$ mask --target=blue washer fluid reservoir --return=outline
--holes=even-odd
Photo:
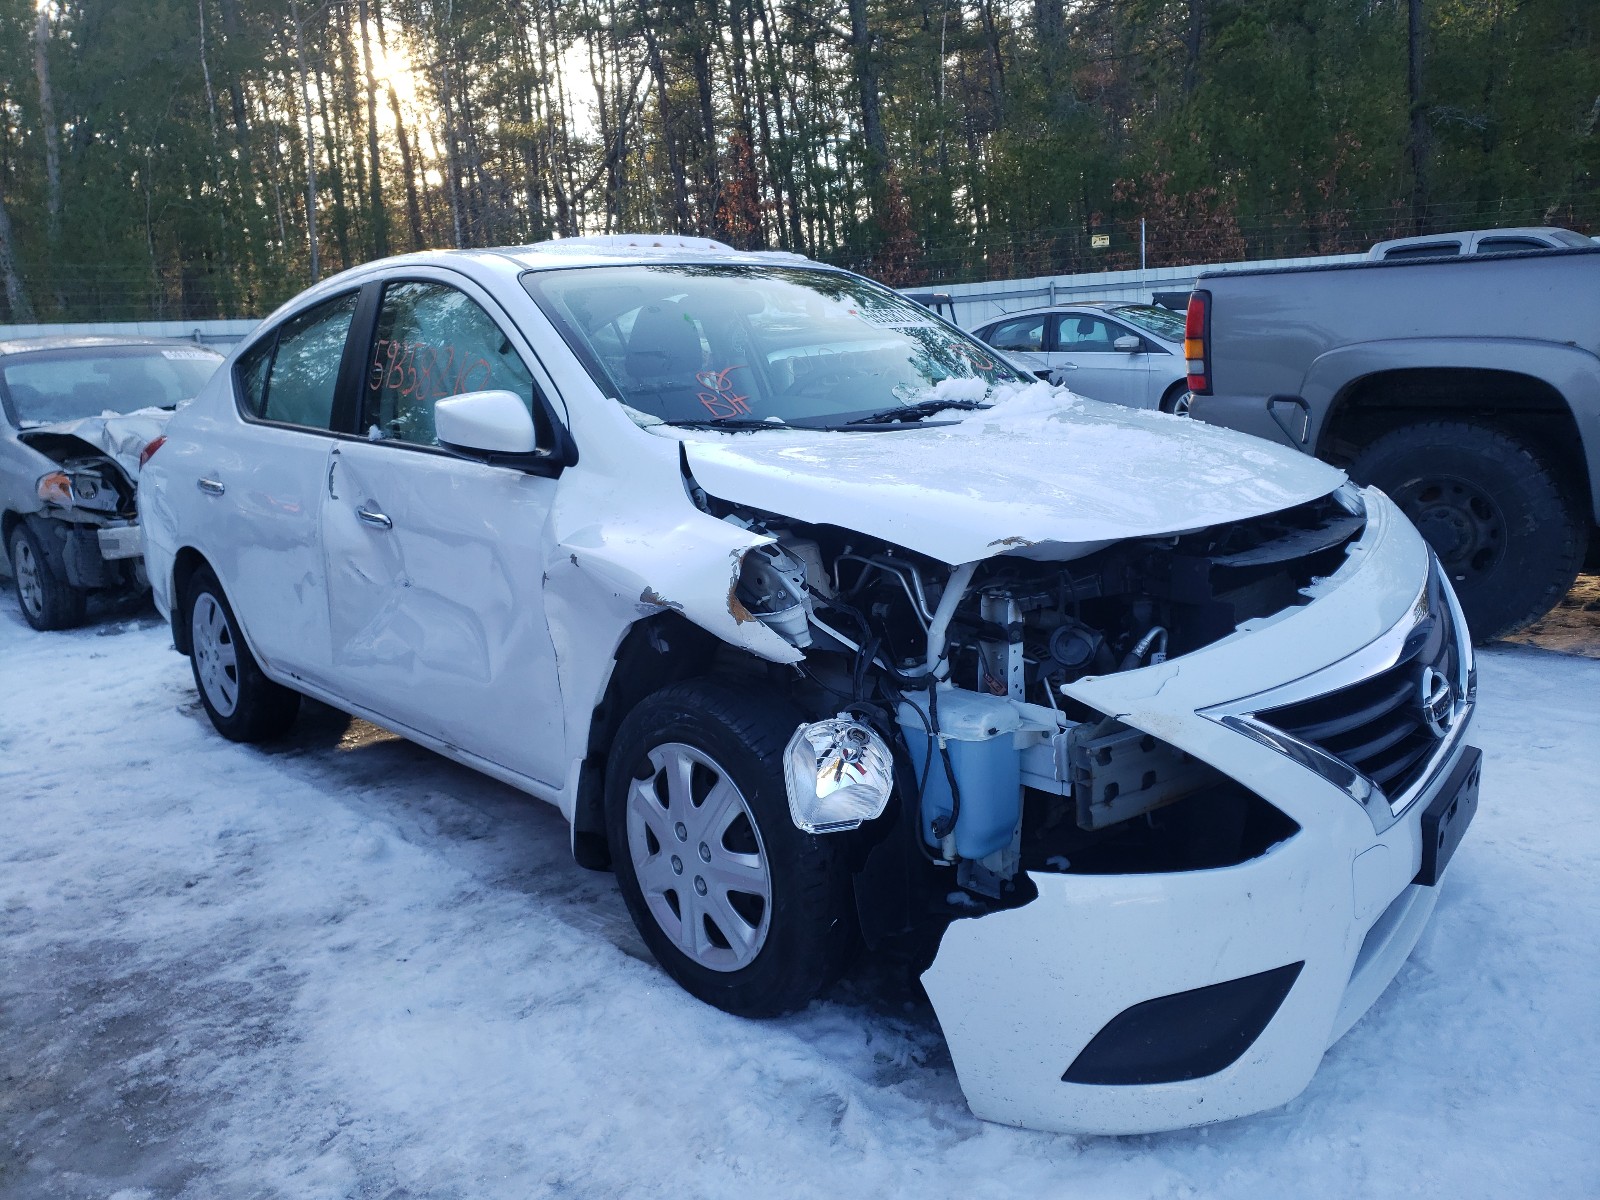
[[[979,859],[1010,846],[1021,815],[1021,757],[1013,736],[1021,724],[1020,714],[1008,700],[942,685],[938,697],[939,728],[944,737],[960,796],[960,810],[955,829],[956,851],[962,858]],[[923,837],[930,846],[940,845],[932,830],[935,820],[952,812],[951,788],[936,745],[929,755],[929,737],[923,718],[929,716],[926,693],[905,700],[898,715],[922,792],[920,820]],[[927,779],[922,778],[926,762]]]

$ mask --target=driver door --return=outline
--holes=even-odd
[[[1055,380],[1075,392],[1094,399],[1137,407],[1145,406],[1150,356],[1143,348],[1132,353],[1115,348],[1117,339],[1134,335],[1131,330],[1091,312],[1068,312],[1057,315],[1052,353],[1048,357]]]
[[[462,459],[437,447],[433,404],[450,395],[491,388],[512,390],[528,403],[544,438],[551,427],[536,397],[536,384],[510,323],[491,316],[487,304],[451,281],[409,278],[385,283],[362,382],[361,421],[368,440],[343,442],[335,449],[323,519],[334,669],[351,701],[461,750],[547,784],[560,783],[564,773],[563,716],[542,593],[547,527],[557,480]]]

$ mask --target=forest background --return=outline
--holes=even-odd
[[[1141,220],[1150,266],[1358,250],[1383,237],[1444,228],[1553,223],[1600,233],[1600,3],[1590,0],[458,0],[0,0],[0,322],[260,316],[312,280],[374,257],[418,248],[522,243],[583,233],[662,230],[711,235],[740,246],[794,250],[905,285],[1138,266]]]

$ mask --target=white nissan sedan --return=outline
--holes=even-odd
[[[149,575],[213,724],[226,738],[257,742],[284,733],[305,695],[373,720],[562,808],[579,862],[615,871],[632,916],[666,973],[703,1001],[753,1017],[802,1007],[834,980],[858,946],[915,957],[973,1111],[995,1121],[1060,1131],[1139,1132],[1217,1121],[1285,1103],[1308,1084],[1324,1052],[1387,987],[1434,909],[1440,878],[1476,807],[1480,753],[1466,744],[1476,678],[1459,608],[1423,541],[1387,499],[1308,457],[1206,425],[1087,401],[1028,377],[912,302],[857,276],[787,255],[741,253],[702,240],[641,236],[391,258],[320,283],[268,318],[167,430],[139,489]]]

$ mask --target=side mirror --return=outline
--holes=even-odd
[[[1134,335],[1125,335],[1113,341],[1113,348],[1117,351],[1127,353],[1138,353],[1143,347],[1142,339]]]
[[[492,454],[527,454],[536,450],[537,440],[532,417],[520,397],[506,390],[487,390],[465,393],[437,401],[435,407],[435,428],[439,442],[452,449]]]
[[[565,431],[558,426],[556,448],[539,448],[535,423],[523,399],[509,391],[496,389],[464,393],[436,401],[434,413],[436,435],[441,447],[463,458],[540,473],[553,473],[577,460]]]

